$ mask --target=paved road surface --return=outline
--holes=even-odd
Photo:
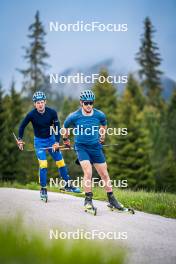
[[[105,202],[98,201],[94,201],[95,206],[98,208],[98,213],[96,217],[83,211],[83,200],[85,199],[65,194],[57,193],[49,193],[49,202],[46,204],[39,200],[39,191],[25,190],[10,188],[0,188],[0,218],[11,218],[20,213],[23,217],[25,225],[26,225],[46,233],[48,240],[51,228],[54,232],[57,230],[70,231],[83,230],[87,231],[96,230],[106,232],[116,232],[116,234],[127,234],[127,239],[113,240],[115,243],[119,243],[129,248],[130,256],[128,263],[137,264],[176,264],[176,220],[162,217],[161,216],[138,212],[134,215],[115,212],[111,212],[107,207]]]

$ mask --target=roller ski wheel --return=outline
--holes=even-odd
[[[84,211],[87,213],[93,214],[94,216],[97,215],[97,208],[93,207],[84,206]]]
[[[95,207],[94,206],[92,202],[92,198],[93,194],[90,192],[91,193],[86,193],[86,195],[84,205],[84,211],[94,215],[95,217],[97,214],[97,208]]]
[[[125,212],[133,214],[135,214],[135,213],[134,209],[130,208],[123,207],[121,208],[117,208],[110,204],[107,205],[110,210],[112,211]]]
[[[42,202],[43,200],[46,204],[48,201],[47,189],[45,188],[41,188],[40,193],[40,198]]]
[[[48,201],[48,197],[46,196],[41,196],[40,198],[42,202],[43,200],[46,204]]]
[[[65,188],[61,188],[58,190],[62,193],[65,193],[66,192]]]

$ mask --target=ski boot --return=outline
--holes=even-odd
[[[92,202],[92,198],[93,196],[92,192],[88,192],[90,193],[86,193],[85,201],[84,204],[84,208],[85,212],[88,212],[94,215],[94,217],[97,213],[97,208],[95,207],[94,206]]]
[[[47,203],[48,200],[47,189],[46,187],[42,187],[40,191],[40,199]]]
[[[117,210],[123,212],[128,212],[132,214],[134,214],[135,213],[133,209],[131,208],[127,208],[125,207],[119,202],[117,200],[114,196],[113,193],[107,193],[109,204],[107,205],[113,212],[113,210]]]

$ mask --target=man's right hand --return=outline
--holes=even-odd
[[[64,138],[66,139],[63,139],[64,145],[66,148],[71,148],[71,144],[69,139],[68,138]]]
[[[25,142],[23,140],[19,139],[17,142],[18,148],[22,151],[23,151]]]

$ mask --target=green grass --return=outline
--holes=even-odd
[[[131,207],[137,210],[149,213],[157,214],[163,216],[172,218],[176,218],[176,195],[164,192],[147,192],[143,190],[134,192],[135,191],[127,190],[115,189],[114,192],[119,201],[127,207]],[[98,188],[94,188],[94,199],[102,200],[106,200],[106,195],[103,189]]]
[[[0,263],[7,264],[42,264],[40,263],[49,264],[56,264],[54,263],[69,264],[73,263],[82,264],[88,264],[92,263],[101,264],[123,264],[125,260],[126,254],[124,249],[118,247],[113,244],[104,242],[92,241],[94,240],[89,241],[81,240],[77,241],[63,240],[51,240],[43,235],[34,233],[34,231],[29,230],[25,230],[23,226],[21,221],[16,219],[8,223],[6,220],[0,223]]]
[[[114,192],[119,201],[125,205],[127,207],[132,207],[137,210],[150,213],[157,214],[163,216],[172,218],[176,218],[176,195],[174,194],[163,192],[147,192],[143,190],[134,192],[135,191],[128,190],[124,190],[117,188],[119,189],[114,189]],[[12,183],[6,182],[0,182],[0,186],[3,187],[10,187],[28,189],[37,190],[41,189],[39,185],[35,183],[31,183],[24,185],[21,184],[16,182]],[[107,200],[106,194],[103,188],[94,187],[93,191],[94,195],[94,199],[101,200]],[[48,190],[51,191],[55,192],[59,192],[58,188],[54,187],[50,188],[48,186]],[[77,196],[84,197],[84,195],[82,194],[71,194]]]

